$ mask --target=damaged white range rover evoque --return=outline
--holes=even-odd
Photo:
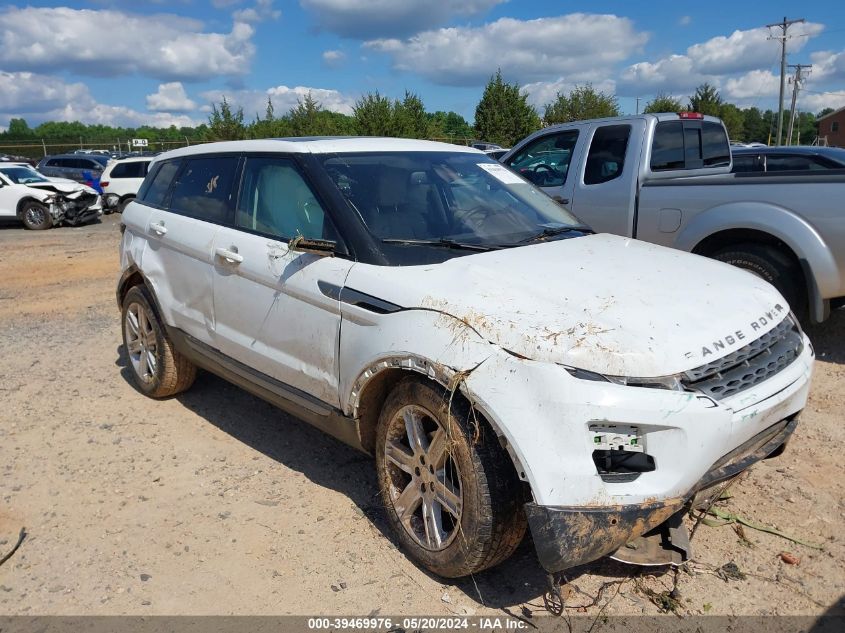
[[[436,574],[455,578],[495,565],[512,554],[529,526],[541,564],[552,573],[609,555],[634,563],[680,562],[686,545],[678,517],[751,464],[781,452],[807,399],[813,356],[812,348],[775,288],[748,273],[709,259],[621,237],[594,233],[535,187],[477,150],[430,142],[377,138],[301,139],[218,143],[171,151],[156,157],[135,201],[125,208],[118,298],[126,354],[138,389],[154,398],[168,397],[190,387],[198,366],[214,372],[375,457],[378,482],[389,521],[408,554]]]

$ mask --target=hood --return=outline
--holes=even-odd
[[[66,195],[72,194],[87,193],[96,194],[95,190],[83,184],[72,180],[62,179],[52,179],[48,182],[28,183],[27,186],[32,188],[50,191]]]
[[[611,376],[656,377],[680,373],[729,354],[769,331],[789,313],[788,304],[771,285],[743,270],[696,255],[614,235],[601,234],[454,258],[436,266],[384,267],[361,264],[352,267],[346,286],[408,308],[424,308],[446,313],[463,321],[486,339],[508,351],[533,360],[558,363]]]

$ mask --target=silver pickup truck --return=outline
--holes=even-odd
[[[731,156],[727,134],[719,119],[694,113],[666,113],[591,120],[547,127],[524,139],[499,160],[541,188],[597,231],[627,236],[700,254],[742,267],[761,276],[779,289],[798,315],[819,323],[828,317],[830,309],[842,305],[845,298],[845,170],[731,174]]]

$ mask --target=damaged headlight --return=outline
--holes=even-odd
[[[652,378],[638,378],[614,376],[607,376],[594,372],[572,367],[564,366],[567,372],[574,377],[579,379],[611,383],[624,386],[642,387],[672,390],[681,392],[685,391],[684,387],[681,381],[680,376],[676,375]]]
[[[48,195],[48,196],[44,198],[43,202],[46,204],[50,205],[56,202],[58,196],[56,195]]]

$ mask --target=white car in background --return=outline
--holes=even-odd
[[[99,194],[92,188],[75,181],[59,178],[48,178],[26,163],[0,163],[0,218],[18,218],[27,229],[38,230],[46,229],[64,223],[74,226],[88,222],[98,218],[103,214]]]
[[[103,204],[107,213],[115,211],[122,212],[126,205],[135,197],[146,175],[150,163],[154,158],[150,156],[121,159],[111,163],[104,171],[101,176],[100,185],[103,191]]]

